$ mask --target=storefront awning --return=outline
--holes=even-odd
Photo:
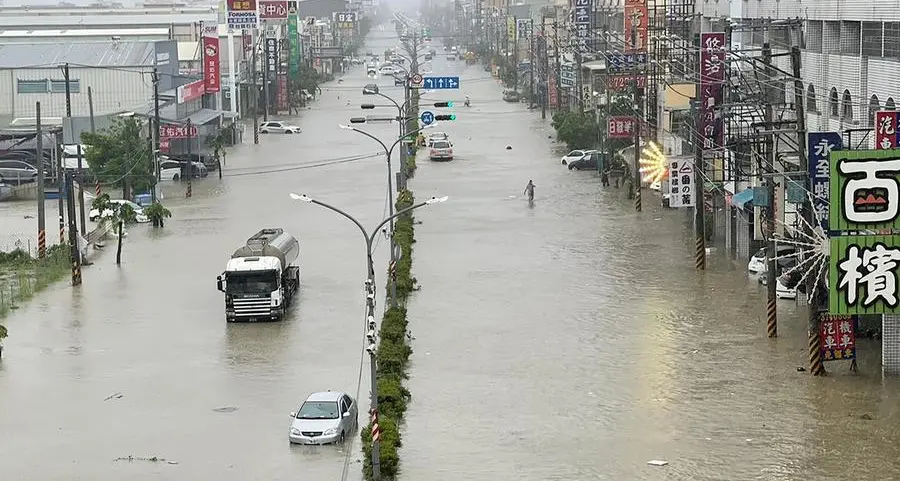
[[[732,204],[739,209],[743,209],[748,202],[752,203],[754,196],[754,192],[752,188],[747,188],[741,192],[732,196]]]

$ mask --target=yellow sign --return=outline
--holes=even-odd
[[[507,38],[511,40],[516,39],[516,21],[515,17],[509,16],[511,17],[507,17]]]

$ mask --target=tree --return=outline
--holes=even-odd
[[[599,128],[592,114],[584,114],[575,112],[565,111],[553,115],[552,124],[557,133],[557,140],[565,143],[570,150],[592,148],[598,144],[599,134]]]
[[[217,130],[216,134],[210,137],[207,142],[208,146],[213,149],[213,154],[217,164],[217,168],[220,180],[222,177],[222,165],[225,159],[226,153],[225,147],[226,143],[226,136],[230,133],[224,128]]]
[[[124,196],[128,198],[133,190],[146,191],[153,187],[156,182],[154,164],[149,145],[146,139],[146,131],[136,117],[130,117],[119,120],[107,129],[94,133],[88,132],[82,133],[82,140],[86,146],[85,159],[97,179],[107,185],[122,187]]]
[[[129,204],[121,203],[112,203],[108,194],[103,194],[93,199],[91,207],[99,212],[100,218],[100,222],[108,222],[116,228],[118,240],[117,243],[116,264],[121,265],[122,246],[124,233],[124,225],[136,222],[136,214],[133,208]]]
[[[160,203],[157,201],[144,209],[144,213],[151,221],[154,227],[164,227],[164,219],[172,217],[172,213]]]

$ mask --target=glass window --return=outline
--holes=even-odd
[[[882,57],[883,25],[881,22],[862,22],[862,28],[861,26],[862,36],[861,47],[863,56],[874,57]]]
[[[232,294],[267,294],[273,292],[278,289],[278,281],[274,271],[260,271],[256,272],[231,272],[227,274],[227,293]]]
[[[17,79],[17,93],[23,94],[34,93],[48,93],[48,79],[32,80],[27,80]]]
[[[50,80],[50,91],[53,93],[66,93],[66,84],[65,80]],[[69,79],[70,93],[80,93],[80,80]]]
[[[303,404],[296,416],[297,419],[339,419],[339,410],[337,402],[310,402],[308,401]]]

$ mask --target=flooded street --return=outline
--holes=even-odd
[[[622,190],[602,187],[595,173],[567,171],[552,148],[550,119],[501,100],[501,87],[479,67],[437,59],[434,74],[462,76],[462,91],[426,94],[420,105],[471,96],[472,108],[454,107],[458,119],[434,129],[450,133],[456,158],[443,164],[422,160],[411,186],[418,199],[448,194],[448,203],[418,211],[413,273],[423,288],[409,302],[414,354],[408,385],[413,397],[406,421],[400,476],[406,480],[738,480],[899,479],[898,383],[880,380],[880,349],[871,341],[860,341],[860,376],[847,376],[845,364],[827,365],[835,374],[820,380],[796,369],[807,364],[804,306],[780,301],[779,339],[767,340],[762,315],[765,292],[741,267],[716,258],[705,273],[694,272],[689,213],[659,208],[657,196],[646,193],[644,213],[634,213]],[[294,121],[305,129],[301,135],[267,135],[229,151],[223,180],[215,174],[194,184],[192,199],[183,199],[184,185],[169,183],[163,193],[174,216],[161,231],[143,225],[130,227],[121,267],[116,266],[113,240],[84,272],[84,286],[74,289],[64,280],[3,320],[10,332],[0,370],[0,480],[72,481],[167,480],[340,480],[345,457],[340,446],[289,447],[288,415],[311,391],[342,390],[358,398],[363,417],[368,403],[368,361],[362,365],[364,242],[355,225],[326,209],[288,199],[293,191],[343,208],[372,228],[386,215],[385,164],[374,141],[337,127],[361,112],[364,67],[355,67],[342,83],[323,86],[323,97]],[[214,285],[232,251],[263,227],[280,227],[300,238],[303,279],[298,300],[283,323],[225,324],[223,296]],[[396,138],[396,123],[362,127],[384,140]],[[360,478],[358,435],[353,437],[349,480]],[[389,253],[384,238],[377,247],[376,272],[383,274]],[[532,208],[521,195],[529,178],[537,185]],[[402,89],[380,79],[381,92],[402,99]],[[6,207],[11,218],[24,219],[28,208]],[[366,46],[375,53],[397,42],[381,40]],[[178,462],[115,461],[130,456]],[[647,466],[651,459],[669,460],[668,467]],[[16,230],[37,230],[28,219]]]

